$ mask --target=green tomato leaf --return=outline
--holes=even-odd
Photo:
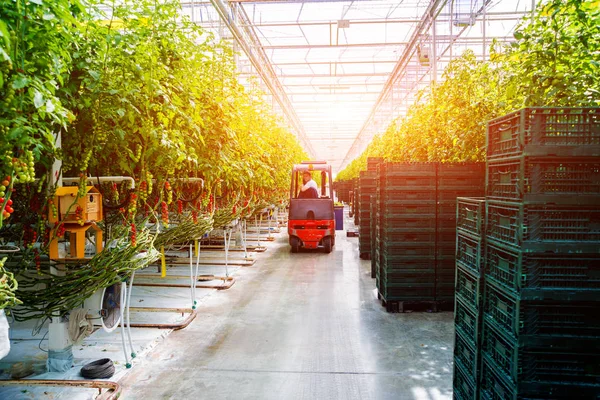
[[[26,77],[22,75],[21,75],[13,81],[12,86],[15,90],[21,89],[25,87],[29,84],[29,79]]]

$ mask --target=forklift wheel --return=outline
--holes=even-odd
[[[323,245],[326,253],[331,253],[333,245],[332,240],[333,239],[329,236],[324,238],[323,239]]]
[[[291,239],[290,237],[291,252],[294,253],[298,253],[300,245],[300,242],[298,238],[294,237],[292,237]]]

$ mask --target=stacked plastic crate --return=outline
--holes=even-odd
[[[386,163],[380,165],[378,179],[378,204],[380,216],[379,220],[377,249],[379,253],[379,266],[376,271],[377,287],[380,299],[388,311],[395,312],[402,311],[408,306],[416,306],[435,301],[436,231],[436,163]]]
[[[367,171],[361,171],[359,177],[359,188],[360,192],[359,209],[359,248],[360,258],[367,259],[371,259],[372,244],[371,229],[373,213],[371,208],[372,198],[376,196],[377,180],[377,167],[384,159],[371,157],[367,159]]]
[[[348,203],[350,203],[351,199],[350,200],[349,194],[352,190],[352,181],[348,180],[344,181],[339,181],[334,183],[334,188],[337,196],[337,200],[341,202]]]
[[[370,259],[371,247],[371,196],[375,195],[376,187],[376,171],[371,171],[361,171],[359,177],[359,193],[358,212],[359,216],[358,220],[359,228],[359,250],[360,258],[366,259]]]
[[[359,222],[359,216],[358,209],[359,197],[358,178],[354,178],[353,180],[352,178],[353,197],[352,202],[352,212],[355,226],[357,226],[358,228]]]
[[[482,359],[480,381],[480,396],[485,399],[513,399],[525,397],[552,398],[597,398],[600,394],[600,265],[600,115],[600,109],[568,108],[527,108],[488,123],[488,162],[487,171],[485,291],[483,309]]]
[[[483,197],[485,193],[485,163],[479,162],[470,162],[468,163],[441,163],[437,165],[437,173],[436,198],[437,202],[436,219],[436,300],[448,303],[451,308],[454,303],[455,267],[455,258],[457,238],[457,197]]]
[[[454,397],[459,400],[476,399],[478,391],[478,379],[480,364],[483,286],[483,258],[485,235],[485,198],[462,198],[458,197],[457,201],[456,222],[456,263],[455,310],[454,314],[455,322],[454,373]]]
[[[371,253],[370,257],[371,263],[371,278],[376,278],[376,271],[379,264],[378,262],[379,254],[378,248],[379,242],[379,236],[378,231],[380,214],[378,205],[377,200],[377,194],[372,196],[370,205],[371,213],[371,229],[370,233],[371,245]],[[377,186],[376,193],[380,188]]]

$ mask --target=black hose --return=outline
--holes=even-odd
[[[104,358],[84,365],[81,369],[81,374],[84,378],[89,379],[104,379],[109,378],[113,376],[115,372],[115,368],[113,362],[109,358]]]

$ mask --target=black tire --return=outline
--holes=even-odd
[[[290,239],[291,251],[293,253],[298,253],[300,247],[300,243],[299,239],[295,237],[291,237]]]
[[[323,245],[326,253],[331,253],[333,245],[332,237],[328,236],[324,238],[323,239]]]

